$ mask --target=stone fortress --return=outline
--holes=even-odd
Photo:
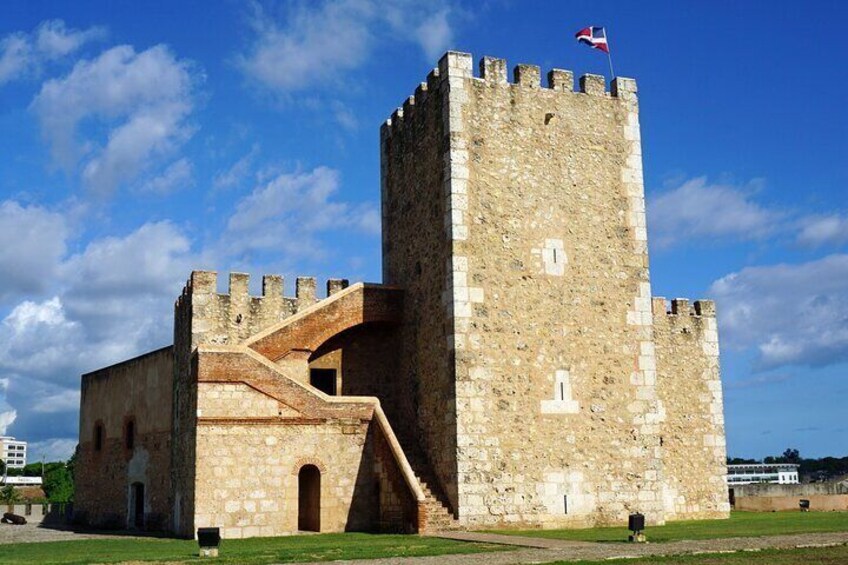
[[[194,271],[175,306],[174,345],[82,376],[76,519],[93,525],[164,530],[191,537],[198,527],[219,526],[225,538],[280,535],[298,531],[380,530],[413,532],[476,527],[571,527],[625,523],[629,512],[642,512],[650,525],[668,520],[728,517],[725,446],[716,315],[712,301],[665,300],[651,295],[636,82],[616,77],[607,93],[603,76],[583,75],[575,92],[572,72],[552,69],[543,88],[538,66],[517,65],[509,82],[506,61],[485,57],[475,77],[470,54],[450,52],[382,127],[380,139],[383,242],[383,284],[328,280],[326,298],[317,298],[315,279],[297,278],[296,297],[284,297],[282,277],[263,276],[261,297],[249,296],[247,274],[230,274],[228,294],[219,294],[216,272]]]

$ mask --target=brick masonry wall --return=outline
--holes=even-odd
[[[321,472],[321,531],[370,530],[379,528],[406,531],[415,526],[417,517],[408,502],[410,494],[395,460],[373,420],[375,400],[361,398],[336,399],[327,397],[289,377],[276,366],[245,347],[199,346],[197,356],[198,406],[195,493],[195,527],[220,526],[226,538],[279,535],[296,531],[298,526],[298,472],[304,464],[315,464]]]
[[[75,512],[79,520],[98,526],[126,528],[131,515],[130,502],[130,486],[137,481],[143,483],[145,488],[144,510],[146,527],[151,530],[168,529],[170,513],[169,490],[171,408],[173,350],[169,347],[82,376],[80,427],[80,448],[75,477]],[[126,449],[125,434],[128,417],[135,423],[134,449]],[[96,450],[94,444],[95,424],[103,425],[102,449]]]
[[[729,516],[728,488],[726,482],[726,453],[716,314],[712,301],[696,301],[692,306],[684,299],[674,299],[668,312],[664,298],[657,297],[653,303],[659,392],[665,411],[665,417],[661,425],[664,454],[664,484],[663,497],[667,519],[723,518]]]
[[[402,287],[405,292],[404,321],[400,331],[399,364],[398,379],[409,382],[413,419],[419,429],[418,442],[427,454],[435,475],[454,508],[458,505],[456,446],[456,400],[451,343],[453,334],[452,319],[445,306],[450,303],[451,241],[445,225],[450,189],[445,163],[450,141],[445,116],[447,102],[439,69],[434,69],[415,92],[381,129],[381,179],[383,242],[383,283]]]
[[[335,368],[339,373],[342,394],[353,396],[372,396],[380,398],[381,404],[392,427],[402,444],[409,444],[417,429],[412,399],[412,393],[409,381],[398,378],[399,361],[398,356],[399,338],[396,326],[372,325],[355,328],[342,333],[330,340],[316,352],[309,367]]]

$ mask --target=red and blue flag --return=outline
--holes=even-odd
[[[575,35],[576,39],[580,42],[584,43],[594,48],[609,54],[609,49],[605,29],[604,27],[591,26],[580,30]]]

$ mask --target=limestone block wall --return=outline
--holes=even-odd
[[[726,480],[726,452],[716,313],[713,301],[696,301],[691,305],[684,299],[671,300],[671,309],[667,311],[665,298],[657,297],[653,301],[659,395],[665,409],[665,417],[660,427],[664,451],[664,474],[663,497],[667,519],[721,518],[730,515]]]
[[[170,500],[170,442],[173,351],[170,346],[82,376],[80,423],[80,447],[76,474],[75,514],[78,520],[95,526],[126,528],[131,515],[130,488],[133,483],[143,483],[145,491],[144,508],[146,529],[155,530],[168,529],[171,512]],[[131,421],[134,428],[133,449],[126,446],[127,425]],[[102,425],[102,442],[99,451],[95,445],[95,428]]]
[[[298,473],[304,464],[315,464],[321,472],[321,494],[320,513],[321,531],[371,530],[377,521],[373,447],[366,443],[369,421],[341,422],[293,425],[289,423],[254,425],[234,421],[225,425],[202,420],[198,428],[195,527],[213,526],[222,527],[222,536],[227,539],[288,534],[298,530]]]
[[[174,339],[173,428],[171,483],[172,531],[183,536],[193,536],[195,529],[193,522],[195,493],[197,404],[198,394],[194,353],[198,345],[237,343],[312,305],[317,301],[315,278],[298,277],[295,297],[283,297],[284,279],[277,275],[265,275],[262,281],[262,297],[249,296],[249,275],[232,272],[229,277],[229,291],[226,295],[217,293],[217,273],[212,271],[193,271],[175,305]],[[328,295],[347,286],[347,281],[332,278],[327,284]]]
[[[485,58],[475,78],[469,54],[447,53],[438,69],[383,129],[384,211],[387,276],[409,273],[404,280],[391,281],[406,286],[416,279],[418,256],[448,247],[446,261],[430,256],[426,292],[442,289],[441,312],[432,303],[427,315],[442,321],[449,362],[443,387],[432,387],[433,371],[411,376],[421,385],[420,402],[442,405],[443,420],[431,417],[432,427],[456,438],[455,452],[448,440],[438,445],[443,475],[456,460],[455,500],[461,522],[467,525],[510,524],[564,525],[621,522],[631,510],[644,512],[651,523],[662,523],[662,453],[659,430],[662,411],[657,395],[636,85],[631,79],[616,79],[612,93],[606,92],[603,77],[586,75],[574,93],[572,73],[554,69],[542,89],[539,67],[519,65],[508,83],[505,60]],[[431,251],[414,249],[394,225],[408,225],[417,236],[419,217],[433,223],[440,212],[442,233],[423,238]],[[409,292],[408,303],[417,301],[420,288]],[[426,173],[413,167],[427,161]],[[412,193],[420,204],[404,199]],[[426,338],[435,343],[437,331]],[[448,411],[455,406],[456,420]]]
[[[296,281],[296,297],[283,297],[284,279],[278,275],[265,275],[262,279],[262,296],[249,296],[249,275],[242,273],[229,273],[229,293],[221,294],[217,292],[217,273],[210,271],[194,271],[178,302],[178,306],[191,294],[192,344],[227,344],[240,342],[279,322],[316,302],[316,280],[311,277],[298,277]],[[331,279],[328,283],[328,292],[347,285],[342,279]]]
[[[419,433],[410,434],[423,449],[436,476],[454,509],[458,506],[456,446],[456,400],[453,364],[452,288],[450,283],[454,267],[452,260],[452,240],[449,229],[449,194],[459,187],[450,179],[447,158],[451,142],[447,112],[448,102],[441,69],[436,68],[381,128],[381,178],[383,265],[383,283],[402,287],[405,291],[404,318],[400,333],[398,380],[408,384],[411,409]]]
[[[379,422],[378,400],[365,397],[329,397],[299,382],[280,367],[245,346],[199,346],[197,350],[195,367],[198,395],[193,520],[195,527],[220,526],[228,538],[286,534],[298,530],[298,473],[304,464],[316,465],[321,473],[321,531],[389,529],[414,532],[418,525],[416,498]]]

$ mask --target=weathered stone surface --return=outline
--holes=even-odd
[[[615,78],[608,93],[603,76],[581,76],[576,93],[572,72],[553,69],[544,88],[539,67],[518,64],[509,83],[506,60],[483,58],[477,79],[469,54],[449,52],[380,130],[384,286],[329,280],[326,299],[317,299],[315,278],[297,278],[297,297],[283,297],[283,277],[265,276],[260,297],[249,296],[247,274],[231,273],[228,294],[217,293],[217,273],[194,271],[175,307],[174,347],[84,377],[78,505],[95,518],[129,520],[128,480],[149,480],[145,503],[168,530],[189,537],[200,526],[219,526],[225,538],[277,535],[320,521],[320,531],[371,529],[406,531],[458,527],[521,526],[556,527],[622,523],[630,512],[641,511],[652,525],[673,518],[727,517],[724,431],[715,304],[676,298],[667,314],[664,300],[651,297],[637,89],[633,79]],[[142,413],[137,447],[127,452],[117,438],[128,417]],[[100,421],[107,431],[101,450],[92,454],[93,428]],[[321,503],[301,521],[299,505],[317,492]],[[310,384],[320,368],[330,390],[342,396],[329,396]]]

